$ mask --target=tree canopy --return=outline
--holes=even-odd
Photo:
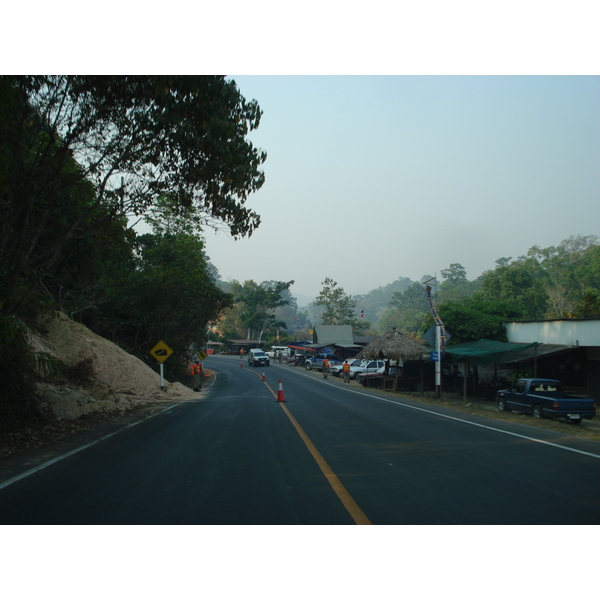
[[[356,303],[350,295],[346,294],[342,287],[338,287],[338,283],[331,278],[327,278],[322,282],[323,288],[314,303],[318,306],[322,306],[324,310],[321,315],[321,320],[324,325],[339,325],[350,324],[355,315]]]
[[[226,312],[224,327],[230,335],[246,335],[246,339],[263,339],[263,335],[267,330],[278,327],[287,328],[287,324],[276,317],[276,309],[290,304],[293,300],[289,294],[289,288],[295,281],[282,282],[278,281],[271,281],[258,284],[251,279],[242,284],[236,281],[232,282],[231,286],[234,302],[234,306]]]
[[[516,259],[504,257],[497,260],[495,269],[487,271],[471,282],[466,277],[466,271],[460,263],[453,263],[440,271],[443,278],[435,297],[436,308],[452,337],[450,344],[486,338],[504,340],[503,320],[535,320],[559,318],[600,318],[600,245],[596,236],[574,235],[549,248],[532,247],[527,254]],[[423,285],[415,281],[406,291],[395,293],[389,303],[389,308],[379,322],[379,331],[383,332],[393,326],[407,333],[423,333],[431,324]]]
[[[267,156],[245,139],[248,132],[258,127],[262,112],[255,101],[245,101],[234,82],[215,76],[1,76],[0,83],[0,207],[3,217],[0,229],[0,290],[5,314],[14,314],[59,260],[67,242],[87,235],[96,225],[107,220],[142,214],[162,196],[169,195],[182,207],[194,206],[203,217],[203,225],[226,226],[234,237],[250,235],[260,222],[259,216],[244,205],[249,195],[261,187],[265,178],[260,168]]]
[[[505,328],[503,322],[510,320],[518,320],[523,318],[523,313],[519,306],[507,300],[499,299],[486,299],[480,294],[476,294],[472,297],[459,300],[451,300],[440,304],[436,307],[438,313],[444,324],[445,330],[451,334],[451,344],[457,344],[472,341],[476,341],[483,338],[501,341],[507,341]],[[426,330],[434,324],[432,316],[427,314],[422,323],[422,330]]]
[[[27,332],[22,320],[32,324],[41,312],[58,308],[142,358],[157,339],[165,339],[177,353],[166,367],[185,359],[190,343],[202,341],[208,321],[216,320],[233,299],[214,285],[218,275],[205,254],[202,232],[205,227],[227,228],[234,238],[251,235],[260,222],[260,216],[245,205],[249,196],[263,185],[265,153],[252,145],[246,134],[258,127],[262,113],[256,101],[243,99],[235,83],[220,76],[0,76],[0,321],[0,346],[5,384],[0,399],[0,413],[11,405],[17,412],[31,399],[35,357],[28,356]],[[139,235],[129,227],[129,218],[147,216],[154,233]]]

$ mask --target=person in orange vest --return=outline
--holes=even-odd
[[[327,379],[329,372],[330,368],[330,364],[328,359],[324,357],[323,362],[323,378],[326,379]]]
[[[201,391],[202,377],[203,373],[202,372],[202,366],[199,360],[196,360],[192,367],[191,373],[193,377],[194,383],[194,391],[197,392]]]
[[[348,360],[346,360],[343,364],[343,370],[344,382],[349,384],[350,380],[350,365]]]

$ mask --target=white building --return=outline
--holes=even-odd
[[[577,381],[576,387],[585,388],[588,395],[596,399],[600,399],[600,319],[555,319],[542,321],[517,321],[505,323],[508,342],[514,343],[533,343],[550,344],[564,347],[562,351],[552,358],[552,362],[548,356],[547,372],[541,376],[549,377],[553,376],[573,385],[572,381]]]

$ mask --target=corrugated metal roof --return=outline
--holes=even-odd
[[[334,344],[339,345],[348,345],[352,346],[354,343],[352,329],[351,325],[344,325],[332,326],[320,325],[315,327],[315,342],[321,346]]]

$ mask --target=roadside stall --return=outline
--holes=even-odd
[[[366,346],[356,357],[371,360],[383,359],[387,361],[396,363],[396,368],[393,376],[382,374],[380,385],[384,388],[393,382],[392,388],[395,393],[398,389],[398,383],[400,375],[400,363],[406,360],[419,359],[424,355],[428,353],[427,349],[422,343],[415,340],[408,335],[393,329],[377,338]]]
[[[312,348],[307,345],[293,344],[287,345],[294,353],[289,357],[288,362],[291,366],[301,366],[305,360],[306,356],[316,352],[316,348]]]

